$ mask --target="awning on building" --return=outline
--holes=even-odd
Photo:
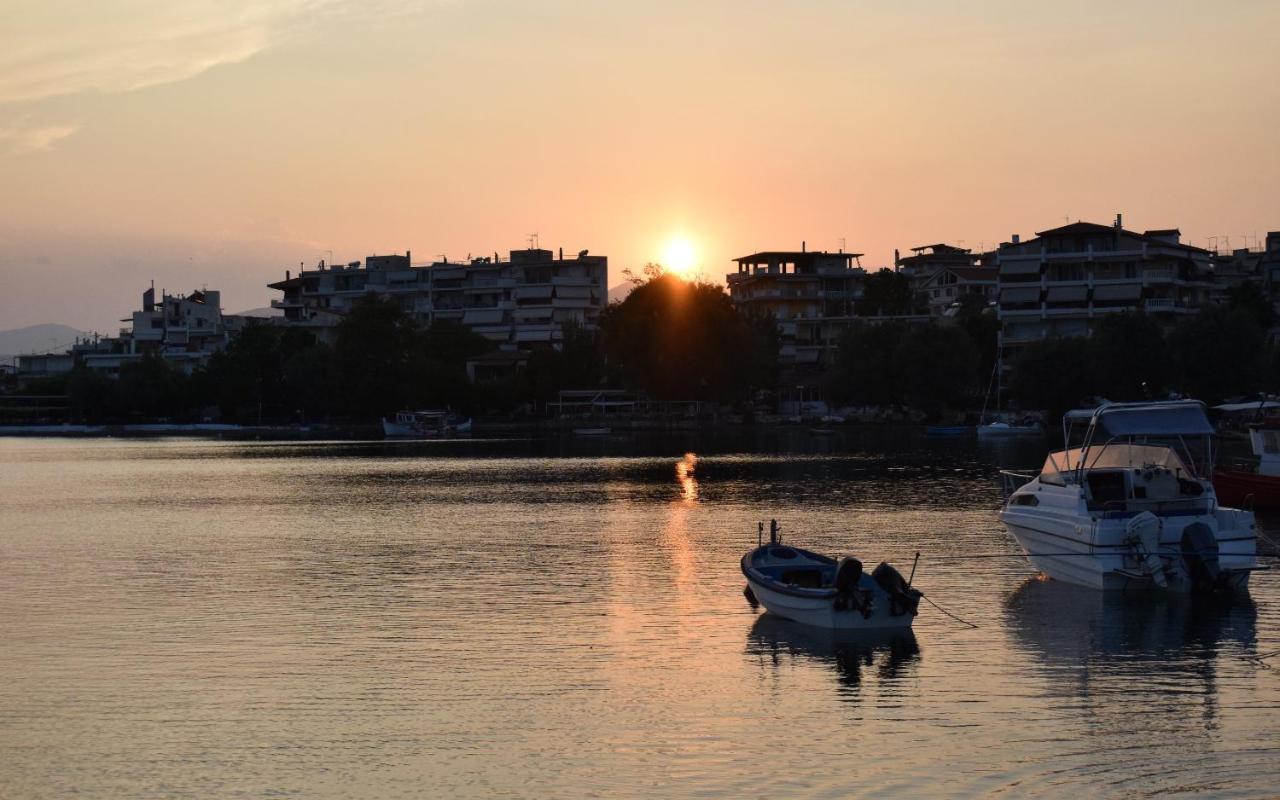
[[[519,300],[546,299],[549,300],[552,295],[552,286],[526,286],[515,289],[515,298]]]
[[[586,299],[590,297],[590,288],[585,286],[559,286],[555,288],[556,298]]]
[[[1048,289],[1046,297],[1046,302],[1082,302],[1086,300],[1088,290],[1086,286],[1081,285],[1079,286],[1053,286]]]
[[[538,308],[527,308],[523,309],[517,308],[513,313],[514,318],[518,321],[544,321],[552,319],[553,311],[550,307],[540,307]]]
[[[1039,302],[1040,294],[1040,287],[1038,286],[1016,287],[1005,287],[1001,289],[1000,300],[1001,303],[1034,303]]]
[[[1136,300],[1141,297],[1141,286],[1137,284],[1122,284],[1114,285],[1097,286],[1094,290],[1094,301],[1119,301]]]
[[[552,340],[552,332],[548,330],[528,330],[524,331],[517,331],[515,337],[516,342],[548,342]]]
[[[503,320],[503,309],[479,309],[466,311],[463,318],[463,324],[470,325],[486,325],[501,324]]]
[[[1000,275],[1004,276],[1015,275],[1024,275],[1039,274],[1041,270],[1041,262],[1037,259],[1030,259],[1026,260],[1010,261],[1005,262],[1000,265]]]

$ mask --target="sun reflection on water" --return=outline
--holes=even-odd
[[[699,496],[699,484],[694,475],[698,459],[697,454],[688,451],[675,465],[676,478],[680,484],[682,499],[686,501],[696,501]]]

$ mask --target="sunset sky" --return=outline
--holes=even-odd
[[[1225,235],[1235,247],[1280,226],[1280,4],[1269,2],[787,2],[580,2],[261,0],[66,2],[7,0],[0,43],[0,329],[51,321],[112,333],[150,280],[171,291],[221,287],[227,312],[263,306],[275,295],[264,285],[300,263],[412,250],[415,261],[521,248],[536,231],[543,246],[608,254],[615,284],[621,269],[660,259],[674,238],[687,239],[704,274],[721,281],[732,257],[763,248],[838,248],[842,239],[872,267],[891,264],[893,250],[945,240],[975,248],[1079,218],[1108,223],[1119,210],[1133,229],[1177,226],[1194,245]]]

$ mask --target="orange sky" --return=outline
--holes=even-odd
[[[687,235],[706,274],[720,280],[735,256],[760,248],[838,248],[841,237],[872,267],[891,263],[893,249],[946,240],[975,247],[1080,218],[1108,223],[1119,210],[1132,228],[1179,226],[1193,244],[1228,235],[1233,246],[1280,226],[1280,46],[1280,6],[1272,2],[945,3],[941,2],[558,2],[314,0],[81,3],[10,0],[0,47],[0,329],[51,321],[112,332],[150,280],[167,289],[222,288],[227,312],[268,304],[267,283],[298,264],[412,249],[416,261],[522,247],[535,230],[543,246],[606,253],[615,272],[659,258],[672,235]]]

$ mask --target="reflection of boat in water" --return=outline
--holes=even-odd
[[[807,660],[834,668],[841,684],[852,687],[861,685],[863,668],[874,667],[881,681],[896,679],[903,669],[917,660],[921,650],[911,629],[850,632],[825,630],[795,625],[769,614],[758,615],[748,635],[747,651],[749,655],[764,657],[776,662],[784,658]]]
[[[1102,593],[1060,582],[1029,578],[1007,597],[1005,607],[1008,628],[1013,631],[1019,643],[1051,663],[1104,661],[1109,659],[1125,663],[1144,660],[1176,663],[1215,657],[1223,645],[1231,645],[1245,651],[1239,655],[1252,655],[1256,647],[1256,607],[1247,595],[1212,597],[1146,593],[1128,597],[1112,593]]]
[[[1257,657],[1257,611],[1247,595],[1203,596],[1151,592],[1124,596],[1036,578],[1024,582],[1004,600],[1003,625],[1010,638],[1010,667],[1018,677],[1015,714],[1038,718],[1042,736],[1031,736],[1042,766],[1029,766],[1021,785],[1048,787],[1047,795],[1064,794],[1064,787],[1075,785],[1083,796],[1223,795],[1224,786],[1265,786],[1269,769],[1259,772],[1259,764],[1273,765],[1276,751],[1264,733],[1270,720],[1269,699]],[[1274,785],[1241,793],[1272,797]],[[1030,669],[1018,668],[1019,660],[1029,661]]]
[[[1208,477],[1214,432],[1199,401],[1173,402],[1106,404],[1094,409],[1069,412],[1064,419],[1066,450],[1049,453],[1039,474],[1005,473],[1007,498],[999,516],[1033,564],[1051,578],[1098,589],[1159,588],[1178,592],[1246,587],[1252,570],[1258,569],[1253,513],[1220,507]],[[1072,425],[1083,429],[1073,447]]]
[[[776,520],[771,522],[770,541],[744,554],[740,567],[748,583],[748,599],[761,605],[774,615],[806,625],[831,629],[909,628],[913,624],[921,594],[890,565],[882,563],[867,575],[858,559],[847,557],[840,560],[781,543]]]
[[[462,419],[448,411],[424,410],[422,411],[398,411],[393,421],[383,418],[382,423],[385,436],[389,438],[438,438],[456,434],[471,433],[472,419]]]

